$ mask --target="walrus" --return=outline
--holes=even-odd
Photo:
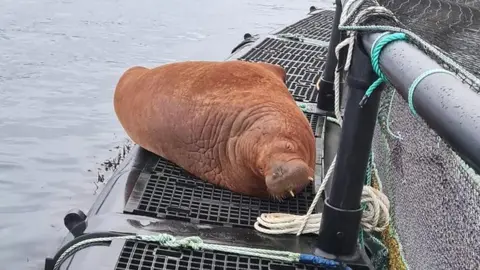
[[[154,68],[135,66],[128,69],[122,74],[116,86],[114,96],[114,109],[118,119],[129,137],[140,146],[175,163],[200,179],[241,194],[267,198],[283,199],[301,192],[313,179],[316,153],[315,138],[308,121],[288,91],[285,83],[286,73],[284,69],[277,65],[259,62],[257,63],[235,60],[222,62],[208,61],[191,61],[170,63]]]

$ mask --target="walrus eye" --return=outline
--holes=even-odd
[[[285,146],[287,150],[293,150],[294,148],[293,144],[292,144],[289,142],[287,142]]]

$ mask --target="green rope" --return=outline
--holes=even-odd
[[[299,104],[298,106],[303,112],[307,112],[307,106],[304,104]]]
[[[388,82],[388,80],[384,74],[381,70],[379,62],[380,55],[382,51],[386,46],[392,42],[402,40],[409,40],[406,34],[401,32],[397,33],[393,33],[385,32],[376,39],[372,45],[371,50],[371,64],[373,69],[379,78],[368,88],[365,94],[360,103],[360,106],[363,107],[375,89],[384,82]],[[414,80],[408,90],[408,103],[410,110],[413,115],[417,116],[417,113],[414,107],[413,102],[413,98],[414,92],[419,83],[425,78],[433,74],[440,73],[445,73],[450,75],[455,76],[453,73],[444,69],[432,69],[434,70],[429,70],[423,73]]]
[[[368,88],[365,94],[360,103],[360,106],[363,107],[364,106],[375,89],[383,83],[389,81],[380,69],[379,61],[380,55],[385,46],[392,42],[402,40],[407,40],[407,35],[403,33],[384,33],[378,37],[373,44],[371,50],[371,61],[372,67],[375,72],[379,78]]]
[[[156,242],[163,246],[175,248],[190,248],[194,250],[200,250],[204,244],[202,239],[199,237],[193,236],[195,237],[188,237],[178,240],[174,236],[167,234],[162,233],[157,235],[139,235],[135,238],[142,240],[150,242]]]
[[[184,248],[196,250],[211,250],[248,256],[259,257],[267,259],[293,263],[302,263],[320,266],[324,269],[339,269],[352,270],[349,266],[341,262],[334,260],[325,258],[311,254],[293,253],[295,252],[262,249],[224,245],[212,244],[204,243],[202,239],[197,236],[187,237],[177,240],[174,236],[164,233],[154,235],[137,235],[117,236],[97,238],[87,239],[74,244],[64,251],[57,259],[53,268],[55,270],[59,270],[63,262],[69,257],[81,249],[101,243],[111,241],[115,239],[138,240],[157,243],[161,246],[180,249]]]
[[[174,236],[163,233],[156,235],[140,235],[134,236],[136,239],[151,242],[156,242],[163,246],[174,248],[190,248],[194,250],[200,250],[202,249],[211,250],[248,256],[254,256],[268,259],[294,263],[297,262],[317,265],[322,266],[327,269],[340,269],[351,270],[351,268],[340,262],[309,254],[294,253],[294,252],[263,249],[224,245],[204,243],[200,237],[196,236],[188,237],[178,240]]]
[[[470,81],[477,86],[480,86],[480,79],[475,76],[446,55],[441,51],[434,46],[425,41],[419,36],[413,32],[402,28],[384,25],[368,25],[364,26],[356,25],[348,25],[350,26],[339,25],[338,29],[342,31],[353,31],[374,32],[387,31],[404,33],[408,35],[409,39],[415,42],[417,46],[420,45],[421,49],[430,53],[438,57],[441,61],[457,70],[459,74],[460,73],[466,76]]]
[[[190,248],[194,250],[206,249],[239,254],[243,255],[260,257],[277,260],[293,262],[298,262],[301,254],[285,251],[280,251],[263,249],[259,249],[242,247],[212,244],[204,243],[200,237],[196,236],[188,237],[178,240],[172,235],[162,233],[157,235],[138,235],[136,239],[152,242],[156,242],[163,246],[174,248]]]
[[[391,95],[388,107],[386,119],[386,129],[388,134],[392,137],[401,140],[399,139],[403,139],[398,131],[397,134],[393,133],[393,132],[390,127],[391,127],[391,123],[390,123],[392,108],[394,99],[396,94],[396,90],[392,87],[390,89]]]
[[[364,236],[364,231],[361,227],[358,234],[358,241],[362,247],[365,245]]]
[[[413,102],[413,98],[414,92],[417,86],[422,80],[430,75],[438,73],[444,73],[449,74],[453,76],[455,76],[455,74],[451,72],[444,69],[432,69],[434,70],[429,70],[423,73],[414,80],[409,88],[408,93],[408,103],[411,113],[415,116],[417,116],[417,113],[414,107]]]

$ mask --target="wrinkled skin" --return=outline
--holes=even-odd
[[[214,62],[198,61],[190,61],[163,65],[156,68],[132,67],[123,74],[116,87],[114,98],[114,106],[117,117],[131,139],[142,147],[175,163],[199,178],[238,193],[260,197],[286,198],[301,191],[313,178],[315,161],[315,141],[313,133],[307,120],[289,93],[284,82],[286,74],[282,67],[270,64],[239,61]]]

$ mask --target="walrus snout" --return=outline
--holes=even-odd
[[[289,197],[300,192],[310,183],[311,183],[313,171],[303,160],[297,159],[284,162],[275,162],[271,168],[271,173],[267,174],[265,178],[267,189],[271,196],[278,199]]]

